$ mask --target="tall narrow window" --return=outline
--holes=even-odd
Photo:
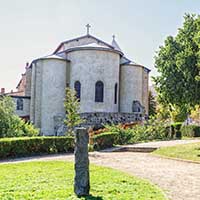
[[[22,98],[18,98],[17,101],[16,110],[23,110],[23,99]]]
[[[95,102],[103,102],[104,94],[104,85],[102,81],[97,81],[95,85]]]
[[[79,100],[80,102],[81,96],[81,83],[78,81],[77,80],[74,84],[74,88],[76,92],[76,96]]]
[[[117,96],[118,84],[116,82],[114,90],[114,104],[117,104]]]

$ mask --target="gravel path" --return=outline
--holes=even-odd
[[[176,200],[200,200],[200,164],[191,163],[173,160],[157,157],[147,153],[120,152],[94,152],[90,154],[90,162],[99,165],[106,166],[118,169],[129,173],[136,176],[149,180],[163,189],[169,199]],[[18,159],[12,160],[11,162],[31,161],[46,160],[64,160],[73,161],[75,157],[71,154],[66,154],[64,155],[59,155],[39,157],[32,158]],[[171,147],[171,141],[166,142],[162,142],[162,146],[167,146],[167,142]],[[181,142],[177,141],[172,144],[183,143],[185,142]],[[195,142],[199,142],[196,139]],[[148,143],[144,145],[149,145]],[[188,143],[188,140],[185,141]]]

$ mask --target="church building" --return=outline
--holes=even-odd
[[[65,116],[64,102],[65,96],[65,91],[66,87],[72,88],[77,92],[77,96],[80,100],[80,113],[87,121],[89,125],[100,123],[100,124],[116,122],[122,123],[131,122],[137,120],[141,120],[148,115],[148,77],[150,70],[144,66],[136,63],[126,57],[116,41],[114,35],[111,44],[99,39],[89,33],[89,26],[87,26],[87,34],[80,37],[61,42],[51,55],[43,57],[33,60],[30,64],[26,66],[26,71],[23,75],[17,87],[17,91],[9,94],[14,100],[16,104],[16,112],[20,117],[30,120],[37,127],[41,129],[41,134],[46,135],[58,135],[58,132]]]

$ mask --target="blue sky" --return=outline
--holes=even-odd
[[[129,58],[136,62],[144,65],[152,70],[151,75],[155,75],[154,62],[155,51],[162,45],[165,38],[169,35],[175,35],[178,28],[182,25],[184,13],[193,13],[200,14],[200,0],[106,0],[5,0],[0,0],[0,87],[5,87],[7,91],[14,89],[20,78],[21,74],[25,71],[24,67],[26,62],[30,62],[34,59],[51,53],[58,45],[62,41],[70,39],[74,37],[80,36],[86,33],[85,24],[91,23],[91,34],[107,42],[111,42],[113,33],[115,35],[120,47]]]

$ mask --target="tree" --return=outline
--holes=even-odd
[[[171,112],[175,107],[177,112],[181,112],[180,114],[186,118],[187,114],[191,108],[200,103],[200,80],[199,76],[200,64],[200,52],[199,48],[200,44],[200,16],[186,14],[184,17],[183,27],[178,30],[178,33],[175,37],[169,36],[166,39],[163,46],[161,46],[155,57],[155,66],[159,72],[158,76],[153,78],[156,86],[156,90],[158,94],[158,98],[159,102],[168,106]]]
[[[3,137],[7,135],[12,121],[12,117],[14,113],[14,103],[10,97],[4,96],[3,98],[1,95],[0,100],[0,137]]]
[[[34,136],[38,135],[39,131],[37,129],[36,130],[32,124],[25,123],[25,121],[20,118],[16,115],[14,113],[14,103],[11,97],[5,96],[1,96],[0,99],[0,138],[3,137],[13,137],[30,136]]]
[[[149,105],[149,116],[154,116],[156,113],[156,104],[155,97],[153,96],[151,91],[149,91],[148,101]]]
[[[76,92],[73,90],[69,88],[66,88],[66,96],[64,104],[65,109],[66,113],[66,119],[64,121],[67,126],[68,130],[68,134],[72,136],[74,134],[73,129],[77,126],[84,122],[85,121],[81,118],[79,113],[78,112],[80,108],[80,105],[79,100],[76,96]]]

